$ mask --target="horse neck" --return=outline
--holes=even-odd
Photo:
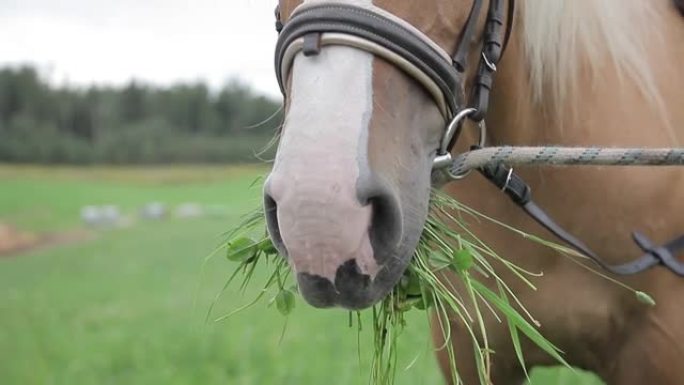
[[[647,49],[639,52],[646,64],[640,68],[634,63],[619,61],[629,55],[611,53],[610,49],[597,50],[599,55],[587,59],[589,53],[575,46],[578,56],[569,59],[577,61],[577,75],[568,86],[567,96],[560,101],[554,87],[543,85],[539,95],[539,84],[532,84],[531,59],[525,56],[525,46],[522,21],[517,25],[510,45],[499,67],[492,94],[492,107],[488,116],[490,138],[494,144],[532,145],[539,144],[555,144],[585,146],[674,146],[684,143],[684,113],[679,106],[684,105],[684,76],[673,63],[681,63],[684,58],[684,50],[672,50],[672,43],[684,39],[684,23],[678,13],[672,10],[670,0],[656,1],[655,12],[658,16],[657,27],[645,38]],[[594,44],[599,47],[604,44],[599,38]],[[567,75],[560,72],[557,76]]]
[[[530,83],[529,68],[518,33],[514,37],[500,65],[493,89],[491,110],[487,116],[490,145],[541,145],[631,147],[677,147],[684,142],[684,73],[677,70],[677,63],[684,63],[684,48],[673,49],[674,43],[684,40],[684,22],[672,7],[664,13],[660,22],[665,43],[662,47],[655,42],[643,54],[649,57],[658,100],[649,97],[643,85],[618,70],[609,56],[599,59],[600,71],[593,72],[585,67],[580,74],[575,95],[566,99],[559,109],[552,97],[536,100]],[[570,167],[561,169],[548,167],[522,167],[517,170],[533,188],[535,198],[557,221],[594,248],[597,253],[613,264],[625,262],[625,255],[633,255],[638,252],[630,238],[630,231],[644,229],[655,238],[664,241],[679,235],[684,227],[684,217],[672,214],[684,211],[684,202],[679,198],[684,190],[684,176],[678,168],[618,168]],[[505,222],[522,226],[526,223],[516,208],[502,198],[486,201],[486,211]],[[469,144],[475,141],[475,130],[467,130],[468,139]],[[483,202],[481,192],[472,193],[475,202]],[[599,217],[588,219],[584,212],[602,213]],[[660,5],[670,5],[668,0]]]

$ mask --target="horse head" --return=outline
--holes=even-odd
[[[307,43],[308,37],[300,38],[302,46],[293,54],[285,52],[277,58],[282,87],[286,97],[286,112],[275,163],[264,189],[268,230],[278,250],[288,258],[296,274],[301,294],[312,305],[318,307],[339,306],[350,309],[361,309],[372,305],[387,295],[400,279],[418,243],[428,211],[433,163],[444,137],[451,110],[464,108],[463,92],[454,92],[444,100],[408,70],[372,51],[334,42],[335,36],[329,36],[330,44],[321,43],[320,33]],[[342,3],[370,10],[373,15],[388,15],[412,33],[424,35],[424,43],[449,64],[452,50],[459,45],[460,32],[469,17],[473,2],[432,0],[419,2],[355,0]],[[327,3],[322,1],[281,0],[279,9],[283,22],[312,6]],[[462,90],[461,74],[452,67],[443,71],[454,71],[450,81],[457,83],[456,91]],[[282,51],[297,43],[289,42]]]

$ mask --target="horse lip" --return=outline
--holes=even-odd
[[[362,310],[372,306],[387,296],[393,289],[397,282],[401,277],[404,270],[397,267],[391,269],[384,265],[374,280],[366,274],[361,273],[356,264],[355,260],[348,260],[345,264],[339,266],[334,283],[327,278],[307,273],[298,273],[297,278],[300,293],[307,303],[316,308],[324,308],[339,307],[350,310]]]

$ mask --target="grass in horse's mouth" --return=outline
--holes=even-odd
[[[555,249],[574,260],[584,257],[572,250],[526,233],[499,222],[461,204],[445,194],[435,191],[432,196],[430,213],[411,263],[398,285],[382,302],[372,308],[374,337],[373,344],[374,358],[371,370],[371,383],[377,385],[393,385],[397,366],[397,342],[405,323],[404,316],[407,311],[432,310],[443,331],[445,341],[450,341],[448,320],[454,318],[461,321],[473,343],[473,353],[482,384],[491,383],[488,373],[494,353],[489,345],[483,313],[488,312],[501,322],[507,324],[513,346],[522,367],[526,368],[520,333],[560,363],[566,365],[561,351],[539,332],[539,324],[528,311],[502,277],[501,271],[507,271],[531,288],[536,289],[530,279],[541,274],[527,271],[505,259],[474,235],[468,228],[465,218],[475,218],[490,221],[508,229],[525,238]],[[287,316],[294,310],[297,288],[292,282],[291,271],[285,258],[280,257],[268,237],[264,235],[264,212],[260,209],[245,216],[241,224],[227,234],[227,241],[216,251],[225,251],[228,259],[239,265],[216,298],[241,276],[240,287],[243,291],[252,279],[257,266],[264,265],[271,269],[262,290],[251,302],[217,319],[221,321],[256,304],[267,296],[281,314]],[[450,342],[436,348],[444,349],[448,355],[455,383],[460,383],[455,355]],[[606,279],[634,292],[638,300],[649,305],[655,304],[649,295],[632,289],[617,281],[602,275]],[[456,276],[464,289],[457,292],[450,281],[440,276],[448,272]],[[262,234],[258,241],[249,236],[255,233]],[[489,288],[483,281],[493,283],[495,290]],[[349,313],[349,324],[353,325],[353,314]],[[208,320],[212,313],[213,304],[206,315]],[[581,265],[597,274],[601,274],[582,263]]]

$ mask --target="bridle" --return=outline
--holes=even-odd
[[[450,164],[451,158],[450,152],[460,135],[462,124],[466,118],[480,124],[484,133],[484,118],[488,110],[490,94],[496,71],[512,31],[515,0],[491,0],[485,23],[479,64],[470,94],[469,104],[465,104],[465,77],[471,46],[475,40],[484,0],[475,0],[461,34],[455,53],[451,56],[425,34],[402,19],[382,9],[372,6],[359,6],[340,3],[330,3],[304,4],[297,8],[284,26],[276,9],[277,27],[280,34],[276,48],[275,62],[276,74],[282,93],[286,96],[286,82],[295,56],[300,52],[307,56],[317,55],[322,47],[328,45],[343,45],[366,51],[390,62],[421,84],[432,97],[445,120],[446,126],[434,164],[435,169],[444,169]]]
[[[280,34],[276,47],[275,62],[276,74],[282,93],[286,97],[286,84],[295,56],[299,53],[309,56],[318,55],[322,47],[330,45],[342,45],[366,51],[391,63],[421,84],[434,100],[446,123],[446,127],[434,160],[433,169],[446,173],[452,181],[466,175],[450,175],[448,169],[453,163],[451,151],[460,135],[464,121],[468,119],[479,125],[481,131],[479,143],[473,147],[485,147],[486,129],[484,120],[489,108],[490,95],[498,65],[510,38],[514,22],[515,0],[490,0],[482,37],[480,57],[476,74],[466,104],[465,77],[471,47],[476,38],[477,28],[483,9],[483,0],[474,0],[454,54],[450,55],[426,35],[402,19],[382,9],[372,6],[361,6],[330,2],[299,5],[285,25],[281,21],[279,9],[276,8],[276,28]],[[604,269],[616,275],[634,275],[661,264],[677,275],[684,276],[684,265],[675,256],[684,250],[684,235],[662,246],[653,245],[644,235],[634,233],[635,242],[646,253],[632,262],[616,266],[607,264],[581,241],[561,227],[544,211],[531,200],[531,188],[510,168],[500,163],[479,169],[486,178],[504,192],[533,219],[578,252],[591,259]]]

